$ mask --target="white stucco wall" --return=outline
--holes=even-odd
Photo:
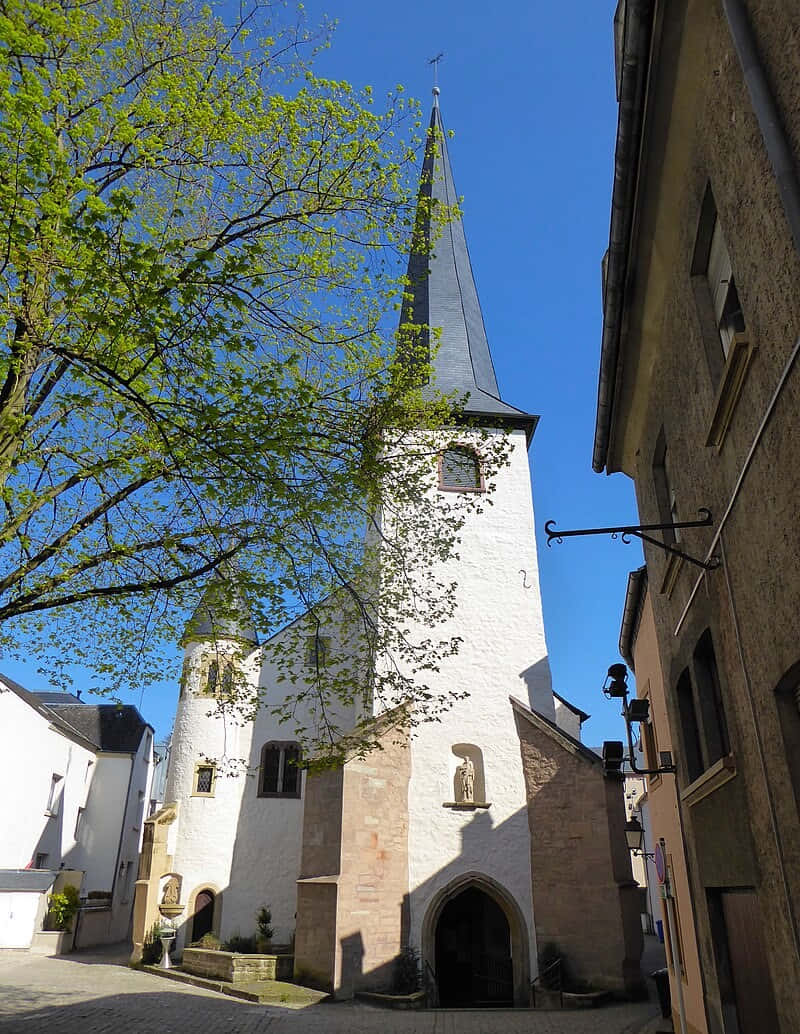
[[[555,717],[540,595],[529,468],[524,431],[514,431],[508,465],[498,473],[491,504],[468,516],[461,534],[458,560],[450,562],[445,573],[458,582],[458,606],[444,633],[462,637],[459,654],[442,662],[440,672],[429,675],[433,689],[442,692],[452,689],[467,690],[470,696],[442,715],[441,722],[421,726],[412,738],[409,798],[409,866],[411,942],[421,946],[423,921],[435,895],[464,873],[478,872],[499,883],[516,902],[524,917],[533,966],[536,958],[531,889],[529,833],[519,743],[509,696],[520,696],[552,721]],[[453,800],[453,743],[475,744],[482,752],[489,810],[460,811],[444,808],[442,803]],[[467,444],[470,433],[458,428],[451,438]]]
[[[569,735],[575,739],[580,741],[581,737],[581,721],[579,716],[571,708],[567,706],[558,699],[554,697],[555,715],[556,724]]]
[[[75,846],[74,834],[78,810],[86,801],[85,774],[89,763],[96,759],[93,752],[52,728],[46,718],[0,683],[0,777],[4,786],[14,790],[4,796],[4,821],[0,825],[0,868],[24,868],[34,862],[36,853],[48,853],[47,868],[57,869]],[[46,811],[53,774],[63,776],[58,786],[57,806],[51,816]]]
[[[237,661],[243,677],[258,690],[261,703],[254,720],[237,711],[218,713],[214,699],[197,693],[200,658],[210,648],[205,643],[188,643],[185,653],[189,663],[186,687],[179,700],[172,740],[165,801],[179,803],[178,817],[169,831],[175,870],[183,879],[182,899],[188,908],[181,918],[177,947],[180,951],[190,934],[191,910],[194,894],[206,887],[222,895],[217,934],[224,940],[234,933],[253,934],[256,930],[256,914],[262,906],[270,907],[276,942],[288,942],[295,930],[296,884],[300,866],[305,778],[301,773],[301,797],[258,797],[258,784],[262,745],[270,741],[292,742],[295,738],[293,723],[281,723],[271,709],[288,694],[299,694],[304,688],[302,658],[298,663],[299,681],[295,687],[278,681],[282,670],[267,644]],[[192,796],[195,766],[204,756],[221,761],[213,797]],[[299,703],[295,715],[297,725],[318,728],[314,700]],[[341,657],[341,635],[335,625],[325,626],[320,633],[331,641],[331,655]],[[348,729],[356,708],[350,708],[350,717],[337,707],[328,716]],[[278,635],[296,637],[301,655],[305,645],[305,631],[295,626]],[[228,647],[220,642],[217,647],[224,652]]]

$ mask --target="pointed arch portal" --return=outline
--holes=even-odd
[[[528,939],[523,917],[516,903],[501,887],[487,877],[475,874],[463,877],[439,893],[429,907],[422,931],[423,957],[434,970],[440,1007],[509,1007],[529,1004],[529,974]]]
[[[215,895],[212,890],[207,888],[202,890],[196,895],[193,915],[190,942],[194,943],[206,934],[212,932],[214,915]]]

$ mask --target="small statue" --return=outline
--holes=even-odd
[[[467,755],[457,770],[460,782],[461,798],[463,802],[474,802],[474,766],[472,761]]]
[[[164,905],[176,905],[179,901],[179,897],[180,887],[178,878],[173,875],[166,883],[164,889],[161,903]]]

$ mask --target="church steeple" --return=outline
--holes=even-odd
[[[431,332],[439,328],[441,334],[432,366],[434,386],[443,393],[467,398],[461,409],[466,417],[503,418],[500,422],[526,426],[529,439],[538,419],[501,400],[471,265],[461,215],[454,216],[441,230],[433,229],[437,204],[455,207],[457,198],[438,101],[439,88],[434,88],[434,99],[421,178],[415,238],[408,264],[409,288],[402,308],[401,323],[424,325],[423,355],[429,355]]]

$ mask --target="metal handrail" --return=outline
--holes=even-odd
[[[562,968],[562,958],[559,956],[543,969],[538,974],[531,982],[531,989],[533,997],[533,1005],[536,1006],[536,1000],[537,984],[540,984],[540,990],[554,990],[558,992],[560,1004],[563,1005]],[[553,970],[556,970],[556,987],[552,988],[545,988],[542,982]]]

